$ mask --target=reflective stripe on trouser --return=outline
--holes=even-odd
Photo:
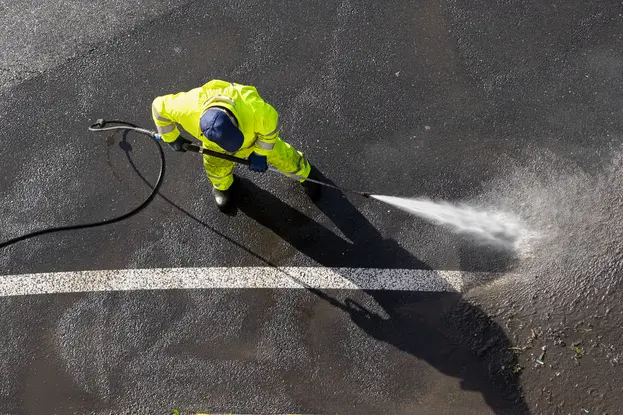
[[[303,154],[290,145],[278,138],[273,149],[267,156],[268,163],[283,172],[295,175],[301,177],[301,183],[310,174],[311,166],[308,161],[304,158]],[[214,187],[220,190],[226,190],[232,185],[233,181],[232,171],[235,163],[230,161],[207,155],[203,155],[204,166],[207,174]],[[245,148],[233,154],[237,157],[246,158],[253,152],[253,148]]]

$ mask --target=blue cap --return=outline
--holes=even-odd
[[[242,146],[244,141],[244,137],[241,131],[236,126],[224,110],[214,108],[210,108],[200,117],[200,128],[204,136],[209,140],[215,143],[226,151],[231,152],[238,151]]]

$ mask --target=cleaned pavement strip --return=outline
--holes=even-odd
[[[172,268],[109,270],[46,273],[14,275],[0,277],[0,296],[8,296],[61,293],[115,291],[179,289],[250,288],[292,289],[298,288],[423,291],[434,292],[461,292],[467,285],[469,281],[480,278],[483,274],[458,271],[443,271],[400,269],[299,267],[298,267],[210,267],[206,268]]]

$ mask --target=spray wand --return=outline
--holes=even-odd
[[[228,160],[245,165],[249,165],[250,161],[247,159],[240,158],[233,156],[216,152],[203,147],[191,144],[184,144],[183,147],[186,151],[197,153],[204,154]],[[334,185],[329,183],[309,178],[304,180],[324,186],[336,189],[341,191],[359,195],[367,198],[371,197],[369,193],[352,190]],[[303,177],[281,171],[270,165],[267,170],[277,173],[294,180],[299,180]]]
[[[18,236],[0,243],[0,249],[7,247],[21,241],[37,236],[61,231],[76,230],[97,227],[118,222],[135,215],[147,207],[156,196],[163,181],[166,166],[164,154],[157,132],[146,129],[125,121],[98,119],[95,124],[89,126],[89,131],[96,132],[123,130],[131,130],[146,135],[151,138],[156,145],[160,159],[161,165],[159,175],[150,195],[140,205],[128,212],[122,215],[108,219],[92,222],[74,225],[52,227],[34,231]],[[190,144],[185,144],[184,149],[193,153],[204,154],[246,165],[250,164],[249,160],[218,152],[198,146]],[[368,198],[370,194],[343,188],[318,180],[307,178],[305,179],[320,185],[355,194]],[[299,180],[303,178],[293,174],[282,172],[271,166],[268,170],[279,173],[294,180]]]
[[[106,121],[103,119],[99,119],[88,129],[95,132],[102,131],[108,131],[122,129],[132,130],[149,136],[154,139],[158,139],[157,132],[138,127],[122,121]],[[245,165],[250,165],[250,160],[218,152],[199,146],[193,144],[185,143],[183,147],[185,151],[211,156]],[[368,198],[370,197],[370,193],[357,191],[341,187],[325,182],[309,178],[304,180],[311,182],[327,187],[333,188],[341,191],[359,195]],[[294,180],[302,180],[301,176],[281,171],[270,165],[268,170],[277,173]],[[123,124],[119,125],[106,127],[107,123]]]

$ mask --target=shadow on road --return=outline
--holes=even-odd
[[[390,318],[384,318],[351,299],[340,301],[320,290],[308,287],[309,291],[347,313],[355,324],[373,338],[391,345],[417,358],[422,359],[446,375],[461,378],[461,388],[480,392],[489,406],[497,413],[529,413],[522,397],[517,375],[513,373],[514,355],[509,349],[512,345],[502,329],[479,308],[463,300],[459,293],[442,292],[428,293],[421,292],[365,290],[383,309]],[[395,241],[385,239],[348,200],[341,192],[327,188],[317,205],[352,243],[338,236],[325,227],[282,202],[276,197],[245,179],[241,179],[239,185],[239,210],[274,232],[294,247],[326,267],[430,269],[427,265],[400,247]]]
[[[512,345],[501,327],[476,306],[466,302],[458,292],[419,292],[376,290],[363,290],[381,306],[388,317],[383,317],[351,299],[341,301],[318,289],[306,287],[308,291],[348,314],[353,322],[371,337],[391,345],[431,365],[444,374],[461,379],[461,387],[466,390],[478,391],[493,411],[500,414],[524,414],[529,413],[520,388],[518,375],[513,372],[516,357],[509,349]],[[267,191],[260,188],[249,180],[237,178],[238,209],[262,225],[270,229],[294,247],[324,266],[339,268],[378,268],[434,270],[402,248],[393,240],[384,238],[348,200],[339,190],[323,189],[323,197],[315,204],[340,230],[349,240],[343,239],[324,226],[288,205]],[[196,222],[271,266],[277,266],[193,215],[169,199],[161,195],[165,201]],[[131,148],[123,148],[132,167],[145,183],[152,187],[130,158]],[[323,176],[323,181],[332,182]]]

